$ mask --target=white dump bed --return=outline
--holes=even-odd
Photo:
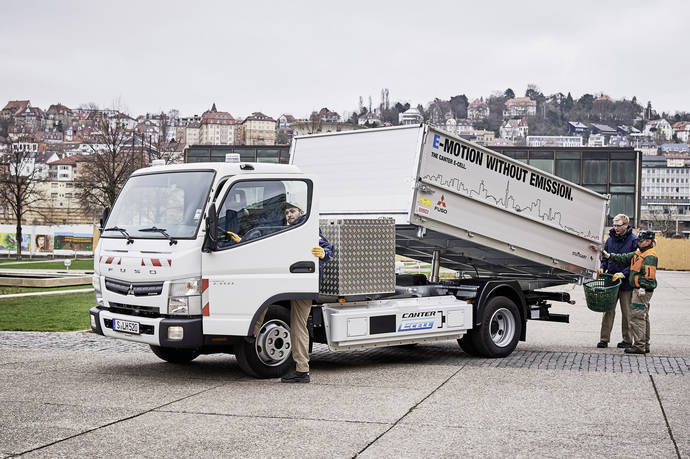
[[[602,241],[608,202],[606,197],[493,151],[436,129],[422,125],[296,137],[292,145],[291,162],[306,172],[320,177],[320,210],[322,217],[332,218],[392,216],[396,222],[396,253],[428,261],[434,250],[441,250],[441,265],[452,269],[518,275],[540,275],[568,278],[587,275],[599,269],[598,248]]]

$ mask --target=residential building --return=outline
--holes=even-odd
[[[41,199],[34,203],[25,215],[24,222],[32,224],[52,225],[59,224],[90,224],[95,222],[96,218],[93,213],[85,209],[82,205],[79,198],[79,190],[73,181],[60,180],[60,181],[48,179],[37,183],[35,189]]]
[[[283,114],[277,118],[277,129],[288,129],[291,122],[292,123],[293,123],[297,121],[292,115],[287,114]]]
[[[311,118],[315,116],[320,120],[327,123],[335,123],[339,121],[341,117],[337,112],[330,111],[328,108],[324,107],[318,113],[313,111]]]
[[[536,116],[537,103],[528,97],[520,97],[507,100],[504,104],[505,108],[503,112],[503,119],[510,118],[531,117]]]
[[[515,142],[512,140],[500,138],[496,138],[486,145],[490,147],[494,150],[494,147],[499,147],[514,146]]]
[[[468,118],[473,121],[477,121],[486,119],[490,116],[490,111],[489,107],[487,103],[483,101],[483,97],[479,99],[475,99],[468,107]]]
[[[690,121],[682,121],[673,124],[672,127],[673,134],[678,141],[687,143],[690,139]]]
[[[402,125],[412,125],[419,124],[423,122],[423,117],[417,108],[412,107],[405,111],[406,112],[399,113],[399,123]]]
[[[526,145],[530,147],[579,147],[583,146],[583,138],[580,136],[527,136],[526,141]]]
[[[587,146],[592,147],[605,147],[606,145],[606,139],[604,135],[598,134],[591,134],[589,137]]]
[[[51,105],[45,113],[46,117],[46,128],[60,128],[63,130],[71,127],[74,114],[73,114],[72,110],[60,103]]]
[[[641,132],[641,131],[636,128],[632,126],[622,125],[618,125],[616,129],[618,134],[624,136],[633,136],[638,137],[636,136],[642,137]]]
[[[671,124],[666,120],[662,118],[657,120],[649,120],[645,126],[643,132],[646,136],[658,139],[667,141],[671,140],[673,134],[673,130]]]
[[[603,124],[595,123],[591,123],[590,126],[591,132],[596,135],[600,135],[604,137],[605,141],[605,144],[608,144],[611,137],[617,135],[617,130],[607,125]]]
[[[464,118],[462,119],[456,119],[456,133],[459,134],[463,134],[471,132],[475,129],[472,123],[469,119]]]
[[[184,142],[185,146],[200,144],[200,129],[201,125],[200,121],[193,121],[189,122],[185,129],[184,136]]]
[[[376,114],[372,112],[369,112],[360,116],[358,119],[358,125],[363,126],[373,127],[377,127],[381,126],[382,122]]]
[[[260,112],[255,112],[243,120],[241,124],[242,142],[245,145],[275,145],[276,131],[276,121],[272,118]]]
[[[360,129],[364,129],[364,127],[348,122],[341,123],[341,122],[333,123],[335,122],[325,122],[318,120],[309,120],[307,121],[297,121],[290,124],[290,128],[292,129],[295,136],[313,134],[317,133],[338,132]]]
[[[0,112],[0,120],[7,120],[12,119],[19,114],[23,113],[31,107],[29,100],[19,100],[15,101],[9,101],[6,105]]]
[[[642,218],[648,229],[662,231],[667,236],[674,235],[681,235],[686,238],[690,237],[690,155],[686,153],[675,153],[664,155],[642,156],[641,184]]]
[[[200,123],[199,134],[199,144],[216,145],[230,145],[236,142],[235,132],[236,130],[234,118],[228,112],[209,111],[204,114]]]
[[[657,144],[645,138],[646,139],[635,138],[631,144],[636,150],[641,152],[643,156],[651,156],[659,154],[659,148]]]
[[[502,125],[499,130],[501,138],[513,140],[527,137],[528,131],[528,125],[527,120],[524,116],[520,119],[510,119],[505,121]]]
[[[76,155],[67,156],[61,159],[54,161],[48,163],[49,169],[49,179],[56,182],[65,181],[74,181],[79,172],[79,164],[88,161],[88,157],[80,154],[74,154]]]
[[[670,153],[672,154],[677,153],[686,154],[690,152],[690,145],[682,143],[665,143],[660,146],[660,153],[665,155]]]
[[[587,136],[589,133],[589,127],[585,124],[580,122],[574,121],[569,121],[567,125],[568,129],[568,134],[573,135]]]
[[[485,146],[493,142],[495,138],[495,134],[493,131],[481,130],[474,130],[469,134],[461,135],[461,137],[466,138],[480,145],[484,145]]]

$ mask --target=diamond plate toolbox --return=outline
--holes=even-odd
[[[320,294],[325,295],[342,296],[381,293],[391,293],[395,291],[395,223],[393,219],[337,219],[335,220],[320,220],[320,228],[324,236],[335,248],[334,258],[323,264],[323,274],[320,287]]]

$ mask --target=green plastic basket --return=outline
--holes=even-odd
[[[600,274],[598,279],[583,283],[586,302],[589,309],[598,312],[607,312],[614,309],[617,301],[619,288],[622,281],[619,279],[614,282],[612,280],[613,275],[607,274]]]

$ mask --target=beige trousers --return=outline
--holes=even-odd
[[[633,339],[630,322],[632,297],[632,290],[624,291],[619,289],[618,300],[621,311],[621,326],[622,340],[628,343],[632,343]],[[603,314],[600,335],[600,341],[609,343],[616,312],[615,308]]]
[[[301,372],[309,372],[309,335],[307,327],[308,317],[310,313],[312,304],[312,300],[291,300],[290,328],[292,347],[292,357],[296,364],[296,371]]]
[[[637,290],[634,290],[632,301],[631,320],[631,325],[634,341],[633,345],[638,349],[644,351],[650,349],[650,328],[649,315],[650,301],[654,291],[649,291],[644,295],[638,295]]]
[[[307,321],[311,310],[312,300],[291,300],[290,326],[292,349],[292,357],[296,364],[296,371],[305,372],[309,372],[309,335],[307,327]],[[256,338],[263,324],[265,317],[267,311],[264,311],[257,320],[253,332]]]

